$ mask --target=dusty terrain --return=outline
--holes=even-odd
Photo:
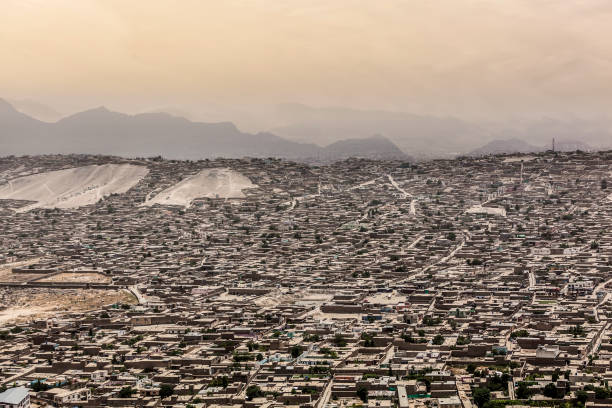
[[[175,185],[163,191],[144,204],[150,206],[155,204],[166,205],[173,205],[189,207],[194,199],[206,197],[209,198],[239,198],[244,197],[243,189],[257,187],[246,177],[240,173],[226,168],[215,168],[213,169],[206,169],[201,171],[195,175],[187,178]]]
[[[25,282],[44,276],[40,274],[18,273],[20,274],[12,273],[10,268],[8,269],[0,269],[0,282]]]
[[[136,299],[128,291],[92,290],[66,290],[41,288],[17,290],[13,288],[7,289],[0,289],[0,325],[13,324],[41,318],[49,318],[60,312],[80,312],[99,308],[113,303],[136,304]]]
[[[254,303],[260,306],[271,307],[277,306],[283,304],[290,304],[303,297],[303,291],[298,291],[294,293],[274,293],[262,296],[254,300]]]
[[[110,283],[111,279],[108,277],[101,274],[95,273],[61,273],[56,275],[51,276],[38,280],[41,282],[76,282],[83,283],[81,282],[98,283]]]
[[[20,211],[27,211],[34,208],[76,208],[96,203],[102,198],[114,193],[124,193],[138,183],[149,171],[146,167],[127,164],[106,164],[104,165],[93,165],[54,171],[21,177],[9,181],[0,187],[0,199],[4,199],[34,201],[35,203],[21,208]]]
[[[398,293],[394,291],[393,293],[378,293],[372,296],[368,296],[365,300],[370,303],[379,304],[392,305],[396,305],[399,303],[404,303],[407,301],[407,297]]]
[[[79,273],[72,272],[70,273],[64,273],[48,276],[38,273],[13,273],[11,269],[19,267],[23,268],[37,263],[40,259],[38,258],[30,260],[0,265],[0,282],[27,282],[35,279],[41,282],[76,282],[105,283],[110,283],[111,279],[103,274],[87,272]]]
[[[30,260],[11,263],[0,265],[0,282],[26,282],[30,280],[42,276],[39,274],[16,274],[12,273],[12,268],[24,267],[35,264],[39,261],[40,258],[30,259]]]

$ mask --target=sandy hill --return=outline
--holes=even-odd
[[[203,170],[196,174],[183,180],[177,184],[163,191],[143,204],[149,206],[157,204],[164,205],[174,205],[188,207],[195,198],[240,198],[245,196],[242,190],[257,187],[246,177],[240,173],[226,168],[216,168]]]
[[[94,165],[54,171],[16,178],[0,186],[0,199],[23,200],[36,202],[20,209],[24,211],[35,208],[77,208],[95,203],[105,196],[116,193],[124,193],[134,186],[144,177],[148,174],[148,169],[143,166],[124,164],[108,164],[104,165]]]
[[[111,111],[102,107],[74,114],[53,123],[38,121],[18,111],[5,101],[0,100],[0,153],[7,155],[63,154],[78,153],[112,155],[128,157],[147,157],[160,155],[167,158],[184,159],[197,159],[223,157],[231,158],[250,157],[277,157],[298,160],[324,157],[330,161],[349,156],[345,150],[336,153],[311,143],[303,143],[288,140],[270,133],[249,134],[240,131],[231,122],[211,123],[194,122],[165,113],[147,113],[131,115]],[[369,151],[360,151],[362,157],[383,158],[388,145],[383,146],[383,150],[378,150],[379,144],[369,144]]]

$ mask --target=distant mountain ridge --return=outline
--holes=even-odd
[[[37,120],[48,122],[54,122],[62,118],[64,115],[47,105],[30,99],[21,99],[17,100],[7,100],[15,109]]]
[[[587,146],[594,146],[598,149],[612,148],[612,119],[603,118],[583,119],[567,116],[558,117],[522,118],[471,121],[454,117],[444,116],[421,115],[403,112],[376,110],[362,110],[338,107],[319,108],[293,103],[276,106],[276,119],[279,124],[271,128],[272,132],[280,136],[297,142],[310,141],[317,143],[332,142],[345,139],[366,137],[375,134],[382,134],[401,149],[419,158],[450,158],[480,149],[485,141],[493,141],[500,146],[494,149],[497,153],[509,152],[527,148],[509,143],[507,152],[495,141],[518,139],[535,147],[542,146],[550,147],[550,142],[554,137],[558,142],[558,150],[593,150]]]
[[[267,132],[252,134],[241,132],[232,122],[207,123],[195,122],[165,113],[148,113],[129,115],[111,111],[103,107],[83,111],[50,123],[37,120],[16,110],[10,103],[0,99],[0,151],[2,155],[29,155],[55,153],[63,154],[76,153],[102,154],[132,157],[163,156],[167,158],[194,159],[221,157],[277,157],[298,160],[317,159],[331,161],[351,157],[376,158],[410,160],[408,156],[387,139],[380,136],[358,140],[347,140],[324,147],[311,143],[302,143],[288,140]]]
[[[518,153],[534,153],[541,152],[552,149],[552,142],[550,146],[536,146],[516,138],[511,139],[502,139],[494,140],[472,151],[467,155],[474,156],[493,155],[497,154]],[[579,150],[588,151],[592,150],[590,146],[583,142],[570,140],[555,141],[555,151],[572,151]]]
[[[397,112],[340,108],[314,108],[298,104],[286,104],[278,106],[275,120],[278,126],[269,127],[269,132],[246,133],[240,130],[231,122],[198,122],[167,113],[154,112],[131,115],[111,111],[103,107],[88,110],[64,117],[54,122],[41,121],[21,112],[0,98],[0,154],[88,153],[117,155],[126,157],[161,156],[180,159],[256,157],[276,157],[315,163],[333,161],[351,157],[407,160],[434,158],[451,158],[462,154],[479,155],[523,152],[536,152],[550,149],[553,136],[556,140],[556,150],[563,151],[612,148],[612,125],[608,126],[606,120],[592,121],[571,118],[559,119],[518,120],[506,123],[485,122],[476,124],[450,117],[436,117]],[[491,141],[483,146],[483,141]]]
[[[324,156],[342,159],[352,157],[366,157],[374,159],[390,159],[405,160],[407,157],[397,146],[388,139],[378,135],[367,138],[355,139],[347,139],[336,142],[329,145],[324,148],[321,153]]]
[[[480,127],[456,118],[419,115],[401,112],[394,112],[375,110],[360,110],[344,108],[315,108],[300,104],[290,103],[277,106],[278,115],[285,125],[275,127],[271,131],[290,140],[298,141],[331,142],[355,138],[362,138],[377,134],[382,134],[402,150],[413,153],[442,154],[459,153],[472,146],[477,146],[488,134]]]
[[[508,139],[504,140],[494,140],[481,147],[476,149],[469,153],[469,155],[474,156],[491,155],[509,153],[528,153],[544,151],[544,148],[535,146],[519,139]]]

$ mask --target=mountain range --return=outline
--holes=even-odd
[[[279,104],[262,122],[268,122],[270,126],[262,126],[267,132],[244,132],[229,121],[205,122],[187,119],[181,116],[178,109],[170,110],[173,114],[158,111],[130,115],[112,111],[102,107],[88,110],[57,119],[58,113],[51,108],[30,100],[16,101],[16,107],[0,98],[0,155],[72,153],[108,154],[129,157],[162,156],[167,158],[192,159],[223,157],[276,157],[315,163],[325,163],[352,157],[406,160],[433,158],[451,158],[462,154],[479,155],[524,152],[538,152],[551,148],[551,140],[555,137],[557,150],[587,150],[612,148],[612,127],[607,119],[595,120],[581,120],[577,118],[524,120],[474,123],[451,117],[441,117],[375,110],[359,110],[344,108],[315,108],[299,104]]]
[[[553,148],[552,144],[546,147],[533,145],[522,140],[514,138],[515,139],[500,139],[494,140],[474,150],[469,153],[470,156],[479,156],[500,154],[513,153],[533,153],[542,152]],[[584,142],[568,140],[562,140],[560,141],[555,141],[554,149],[557,151],[577,151],[575,150],[589,151],[593,149]]]
[[[381,133],[401,149],[413,155],[426,156],[452,156],[465,151],[466,148],[477,146],[489,138],[486,130],[475,124],[452,117],[441,117],[377,110],[361,110],[345,108],[315,108],[304,105],[291,103],[279,105],[276,110],[278,121],[284,124],[272,128],[271,131],[285,138],[299,142],[308,141],[318,143],[333,142],[349,138],[362,138]]]
[[[473,150],[469,155],[474,156],[480,156],[496,154],[513,153],[531,153],[545,151],[546,149],[542,147],[532,145],[520,139],[504,139],[500,140],[494,140],[488,143],[483,146]]]
[[[279,157],[297,160],[332,161],[350,157],[358,157],[408,160],[412,159],[390,141],[381,136],[343,140],[325,147],[314,144],[292,141],[267,132],[251,134],[242,132],[231,122],[209,123],[195,122],[165,113],[147,113],[131,115],[110,111],[103,107],[80,112],[53,122],[43,122],[18,111],[9,103],[0,99],[0,152],[4,155],[64,154],[79,153],[114,155],[129,157],[146,157],[160,155],[167,158],[186,159],[196,159],[220,157]]]
[[[596,149],[612,148],[612,120],[608,118],[591,119],[587,120],[573,117],[518,119],[493,121],[472,121],[451,117],[446,117],[377,110],[363,110],[344,108],[315,108],[299,104],[292,103],[277,106],[275,119],[281,124],[271,128],[272,132],[290,140],[301,142],[308,141],[317,143],[364,137],[381,133],[402,150],[420,158],[454,157],[461,154],[468,154],[473,150],[488,154],[541,151],[551,148],[552,137],[556,139],[557,150],[591,150],[593,145]],[[491,142],[491,147],[482,145]]]

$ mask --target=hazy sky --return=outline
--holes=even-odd
[[[35,99],[64,110],[104,104],[118,109],[135,110],[166,106],[177,108],[205,106],[252,108],[282,102],[297,102],[320,106],[343,106],[462,116],[496,117],[527,114],[604,114],[612,104],[612,0],[165,0],[0,0],[0,97]]]

